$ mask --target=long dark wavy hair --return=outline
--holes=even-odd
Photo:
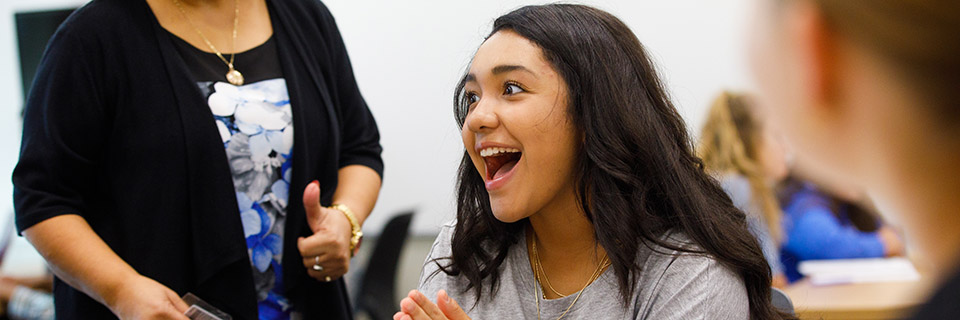
[[[744,214],[736,208],[715,180],[705,173],[701,160],[696,157],[684,123],[673,105],[641,43],[624,23],[609,13],[583,5],[551,4],[523,7],[498,18],[490,35],[502,30],[511,30],[536,44],[568,86],[568,115],[583,138],[575,166],[577,201],[593,226],[597,242],[606,250],[618,280],[620,297],[625,305],[634,292],[633,285],[641,271],[636,261],[642,246],[709,255],[743,278],[749,297],[751,318],[756,319],[781,318],[770,303],[771,273],[757,240],[748,232]],[[464,291],[475,290],[478,302],[483,292],[484,280],[495,293],[499,285],[500,267],[512,246],[519,242],[526,220],[506,224],[494,218],[483,180],[465,151],[458,173],[457,220],[452,240],[452,256],[433,260],[445,274],[462,276],[470,282]],[[462,129],[470,103],[465,99],[463,79],[456,88],[454,101],[456,120]],[[668,231],[683,233],[696,244],[696,248],[669,242],[662,236]]]

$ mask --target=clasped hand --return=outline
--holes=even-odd
[[[444,290],[440,290],[437,295],[436,303],[431,302],[425,295],[416,290],[412,290],[400,303],[401,311],[397,312],[393,317],[394,320],[440,320],[444,319],[455,320],[470,320],[469,316],[465,313],[456,301],[447,294]]]

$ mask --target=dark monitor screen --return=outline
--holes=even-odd
[[[26,12],[15,13],[15,22],[18,41],[23,93],[23,97],[26,98],[28,94],[36,72],[44,51],[48,42],[59,26],[75,9],[61,9],[59,10],[53,10]]]

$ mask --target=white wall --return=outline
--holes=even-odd
[[[23,103],[21,80],[15,25],[13,13],[24,11],[59,9],[79,6],[87,1],[77,0],[2,0],[0,4],[0,75],[5,75],[0,78],[0,97],[4,97],[0,106],[0,226],[7,224],[13,211],[11,174],[18,157],[21,131],[20,120],[20,113]],[[24,239],[17,237],[12,244],[2,266],[0,273],[18,275],[34,275],[42,271],[42,260]]]
[[[0,74],[7,76],[0,77],[0,96],[5,97],[4,102],[0,107],[0,182],[0,216],[5,217],[12,209],[12,185],[9,178],[17,159],[19,148],[21,128],[20,123],[20,112],[23,102],[21,81],[15,24],[13,17],[14,12],[68,8],[82,5],[86,1],[74,0],[5,0],[0,3]]]
[[[399,1],[370,0],[326,0],[336,18],[350,53],[360,86],[380,126],[386,166],[386,178],[377,208],[364,229],[375,234],[393,213],[410,208],[418,210],[413,229],[417,234],[431,234],[443,222],[453,217],[453,193],[454,177],[462,147],[452,115],[452,89],[496,17],[525,4],[546,2],[501,0],[465,1],[417,0]],[[749,0],[677,0],[673,1],[637,0],[593,0],[584,2],[612,12],[630,25],[658,63],[678,107],[692,130],[699,127],[710,99],[722,88],[750,88],[744,51],[743,30]],[[13,17],[14,11],[58,8],[83,4],[82,0],[2,0],[0,4],[0,75],[0,94],[7,101],[0,106],[0,218],[12,211],[12,188],[9,178],[17,157],[20,136],[19,113],[22,101]]]

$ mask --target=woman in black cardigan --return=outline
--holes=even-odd
[[[351,318],[350,308],[342,278],[360,236],[359,227],[376,202],[383,168],[377,126],[358,89],[342,39],[330,12],[317,0],[94,0],[68,17],[51,41],[28,99],[20,158],[13,175],[17,227],[47,260],[56,274],[55,295],[57,318],[146,318],[185,319],[182,295],[192,293],[237,319]]]

